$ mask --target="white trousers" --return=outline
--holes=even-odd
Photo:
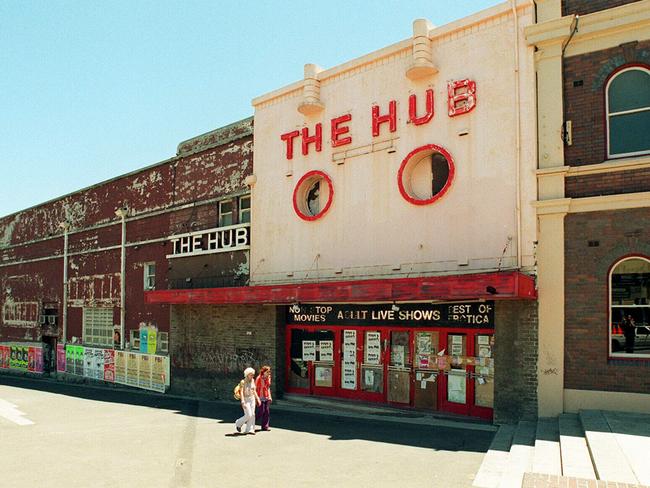
[[[236,420],[236,427],[241,428],[246,425],[245,429],[242,431],[245,433],[254,432],[255,420],[255,399],[254,397],[250,399],[245,399],[243,404],[244,414],[243,416]]]

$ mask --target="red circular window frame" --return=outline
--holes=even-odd
[[[312,170],[302,176],[294,188],[293,197],[293,208],[297,215],[302,219],[306,221],[313,221],[322,217],[329,209],[332,203],[334,192],[333,185],[330,177],[322,171],[316,170]],[[320,177],[327,183],[329,192],[328,200],[322,210],[317,215],[307,215],[300,210],[297,199],[299,191],[305,181],[315,177]]]
[[[453,159],[447,150],[440,146],[433,144],[428,144],[417,148],[410,152],[403,160],[398,172],[398,188],[403,198],[410,203],[417,205],[428,205],[440,199],[449,189],[453,181],[455,174],[455,168]],[[418,154],[427,151],[433,151],[443,155],[447,161],[449,172],[447,180],[445,184],[441,190],[430,198],[425,200],[413,198],[405,189],[403,181],[403,173],[408,163]]]

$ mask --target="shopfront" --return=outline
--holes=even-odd
[[[478,301],[434,304],[426,303],[374,304],[370,305],[348,304],[340,305],[326,304],[292,305],[287,309],[286,362],[286,392],[326,396],[389,404],[395,406],[440,411],[491,419],[493,414],[494,384],[494,301]]]

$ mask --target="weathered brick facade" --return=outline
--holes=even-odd
[[[40,341],[43,333],[38,318],[45,306],[56,311],[59,338],[62,332],[63,268],[64,241],[61,223],[70,223],[68,251],[69,256],[68,339],[82,336],[82,307],[113,307],[113,323],[120,324],[120,285],[121,221],[115,214],[115,209],[124,206],[129,208],[126,227],[126,341],[130,329],[137,329],[141,322],[153,323],[162,331],[169,331],[169,306],[144,304],[144,263],[156,263],[156,288],[168,288],[168,276],[180,277],[218,272],[247,269],[239,258],[205,260],[199,269],[190,269],[181,261],[168,260],[166,256],[172,253],[168,240],[170,235],[215,227],[217,223],[217,200],[249,192],[243,180],[252,172],[252,119],[248,119],[180,144],[177,157],[0,219],[0,311],[7,304],[19,304],[24,316],[8,320],[0,313],[0,341]]]
[[[564,0],[562,3],[562,15],[573,15],[571,14],[583,15],[612,8],[639,1],[640,0]]]
[[[277,373],[284,369],[284,362],[279,361],[276,351],[284,349],[284,344],[278,344],[278,321],[276,317],[276,307],[261,305],[173,305],[171,313],[171,337],[170,352],[172,363],[172,392],[207,398],[232,399],[232,391],[235,385],[242,377],[243,370],[251,365],[257,370],[264,364],[272,365],[274,375],[273,388],[275,392],[281,383],[281,378],[277,378]]]
[[[629,193],[650,191],[650,169],[645,168],[635,170],[603,173],[580,176],[570,176],[565,181],[565,196],[571,198],[575,198]]]
[[[515,422],[522,419],[537,419],[537,370],[538,336],[537,301],[499,301],[495,308],[496,315],[495,344],[495,394],[494,417],[495,423],[504,423]]]
[[[601,163],[607,159],[606,150],[605,84],[611,74],[624,65],[635,63],[650,66],[650,41],[642,41],[581,55],[564,58],[564,78],[565,120],[572,120],[572,146],[565,146],[565,165],[576,166]]]
[[[572,389],[601,390],[624,392],[650,393],[650,376],[648,372],[650,360],[626,359],[608,359],[608,321],[608,275],[610,267],[623,257],[632,254],[650,256],[650,210],[641,209],[581,213],[567,215],[565,222],[565,315],[565,387]]]

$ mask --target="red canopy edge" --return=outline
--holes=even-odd
[[[158,290],[145,292],[145,303],[152,304],[286,304],[298,302],[305,303],[353,303],[394,301],[399,302],[438,300],[442,301],[483,299],[487,300],[516,299],[534,300],[538,297],[533,277],[516,271],[407,278],[363,280],[271,285],[216,288]]]

